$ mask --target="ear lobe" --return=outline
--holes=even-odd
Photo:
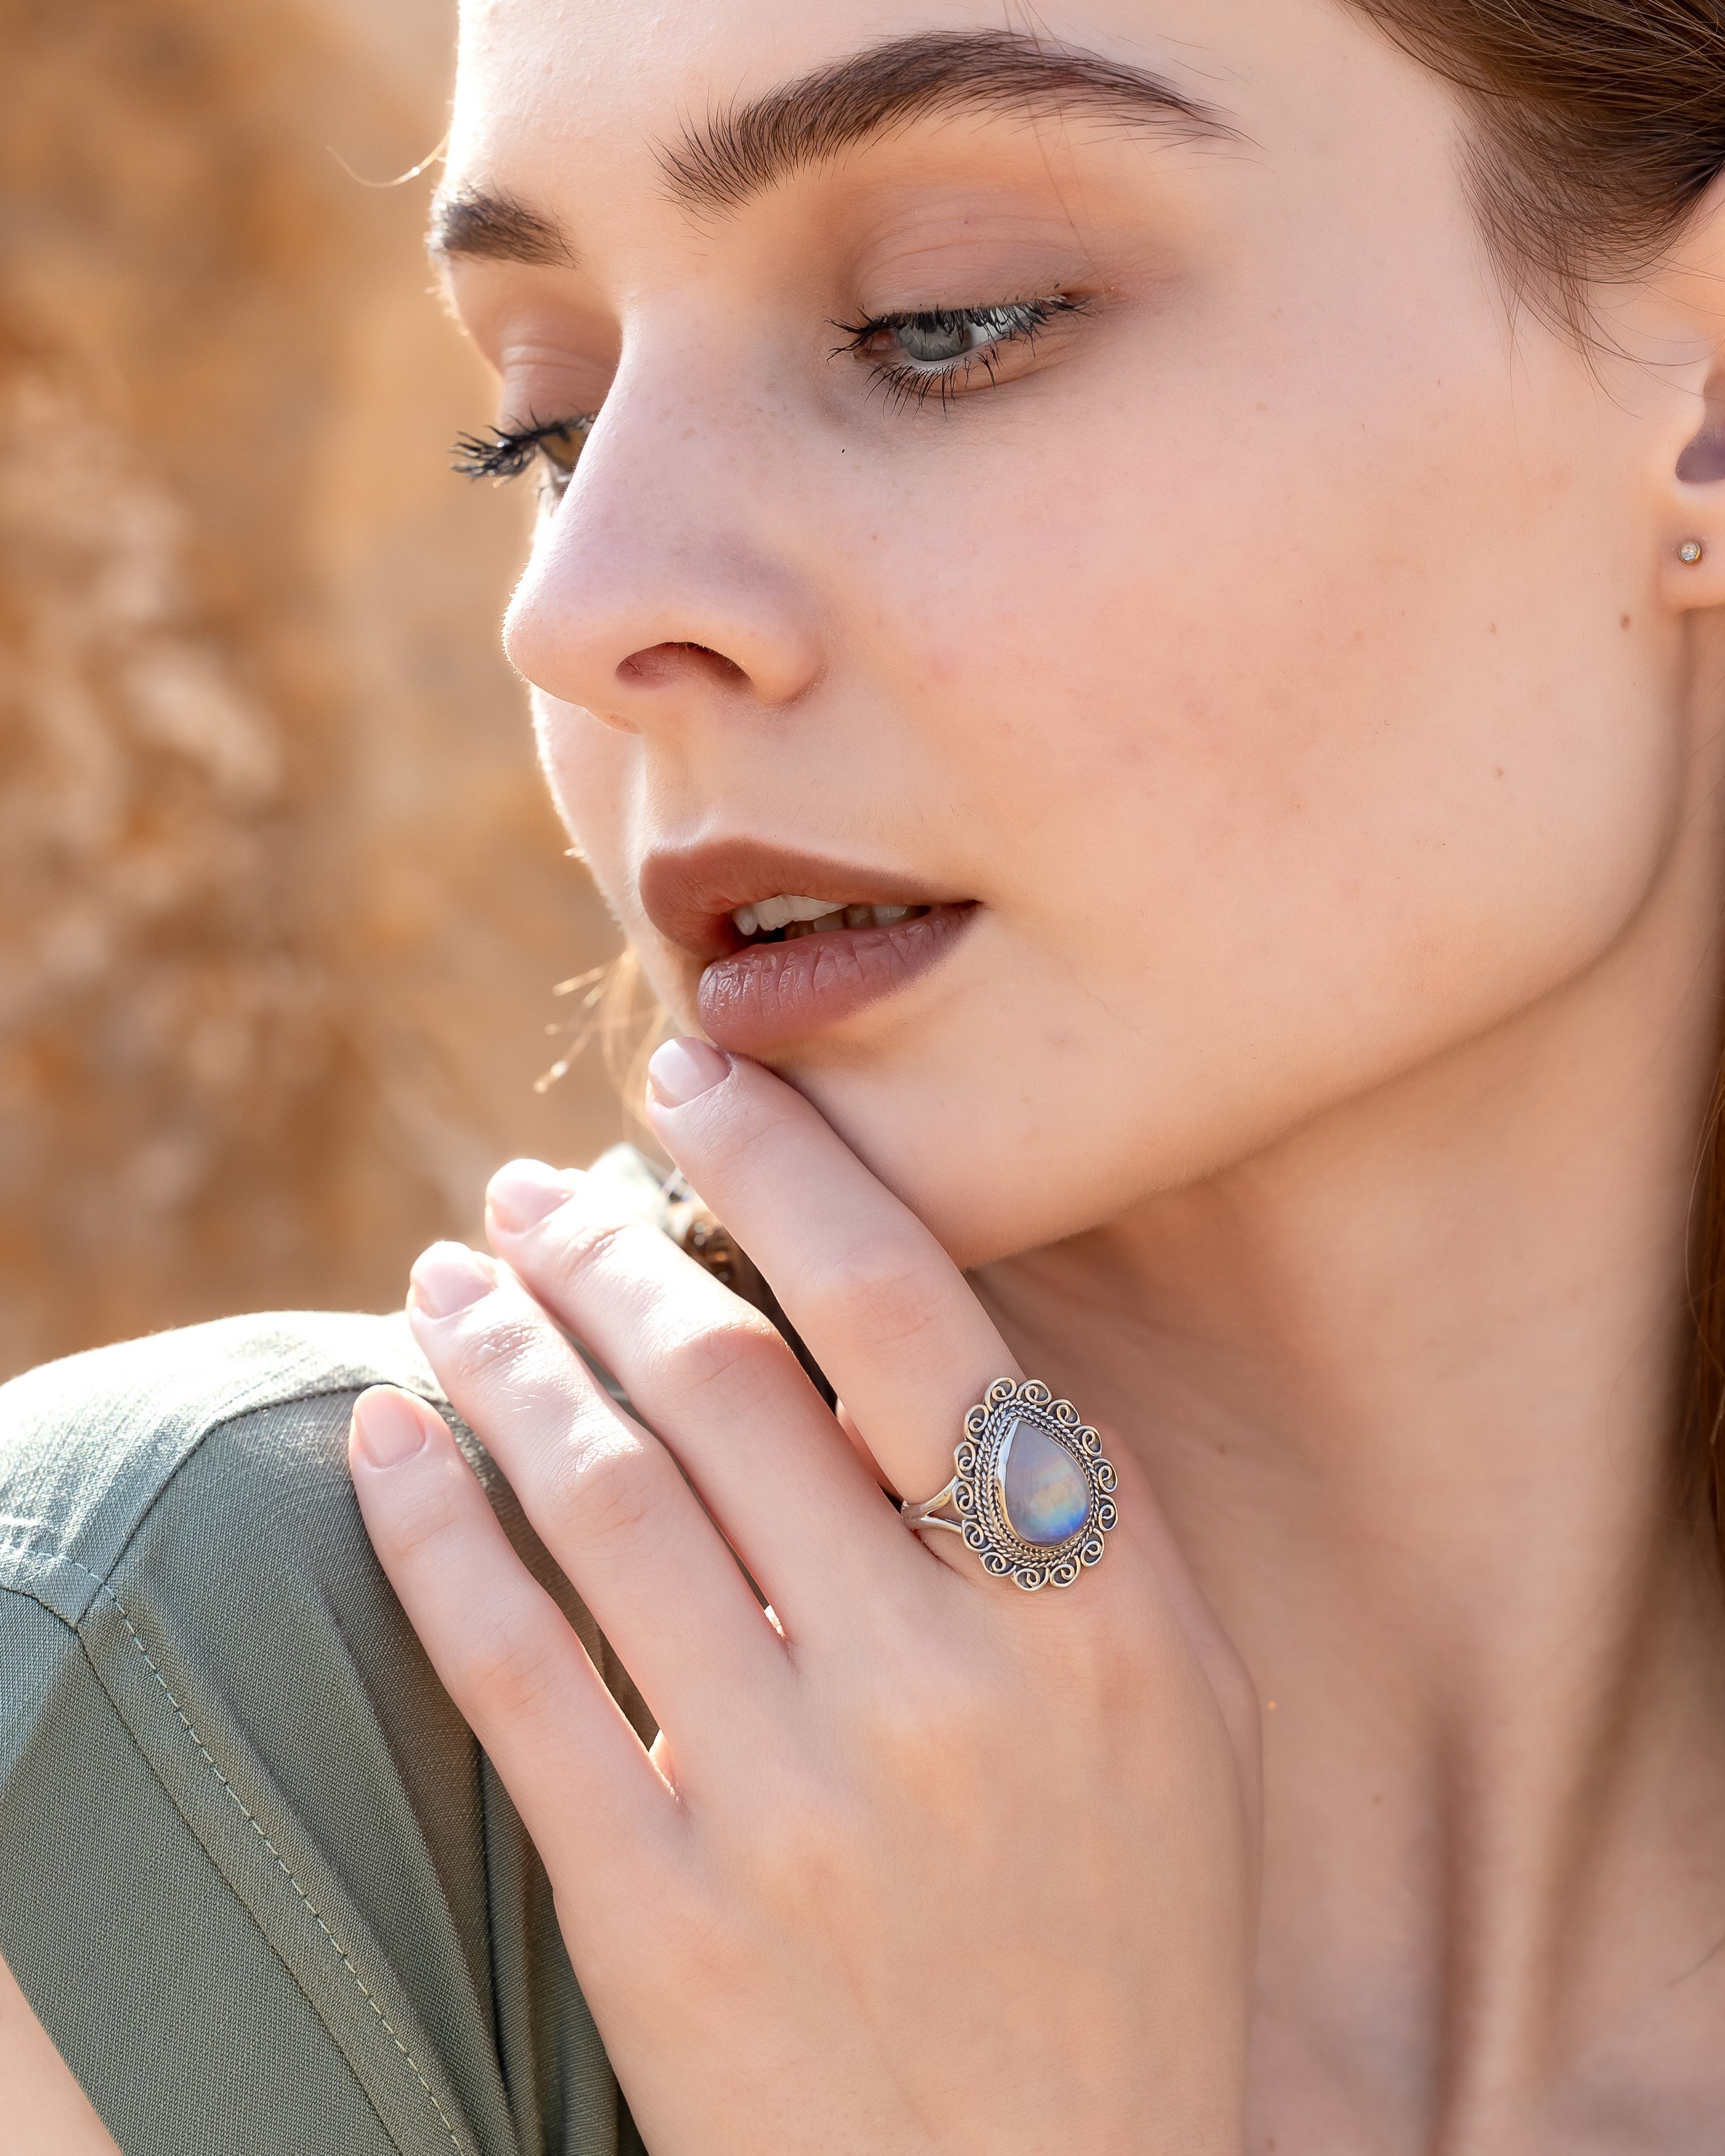
[[[1707,384],[1705,414],[1701,428],[1683,447],[1674,469],[1666,565],[1661,580],[1664,595],[1675,611],[1725,606],[1725,374],[1719,374]]]
[[[1673,415],[1677,439],[1664,454],[1671,459],[1656,480],[1660,498],[1658,587],[1661,603],[1677,613],[1725,607],[1725,174],[1719,174],[1695,207],[1655,283],[1674,311],[1666,320],[1662,370],[1686,409]]]

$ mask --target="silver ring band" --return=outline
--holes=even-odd
[[[957,1519],[939,1517],[942,1511],[952,1504],[957,1480],[955,1476],[936,1496],[916,1503],[905,1502],[901,1504],[901,1514],[912,1529],[919,1532],[926,1527],[942,1529],[963,1534],[963,1522]]]
[[[983,1401],[966,1412],[951,1481],[932,1497],[901,1504],[901,1517],[915,1532],[937,1529],[958,1533],[991,1576],[1010,1578],[1028,1592],[1049,1585],[1069,1587],[1104,1554],[1105,1537],[1117,1523],[1117,1471],[1102,1455],[1100,1435],[1083,1421],[1070,1401],[1057,1399],[1040,1381],[1004,1378],[990,1385]]]

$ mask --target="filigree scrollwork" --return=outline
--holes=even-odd
[[[1070,1586],[1104,1554],[1105,1537],[1117,1523],[1117,1471],[1102,1455],[1101,1437],[1070,1401],[1055,1398],[1040,1381],[1002,1379],[963,1418],[963,1435],[954,1452],[954,1479],[937,1497],[902,1508],[911,1526],[955,1528],[991,1576],[1012,1578],[1024,1590]],[[1032,1469],[1008,1472],[1014,1444],[1024,1455],[1036,1449]],[[1016,1501],[1022,1512],[1015,1520],[1011,1507]]]

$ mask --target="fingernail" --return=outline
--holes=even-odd
[[[464,1309],[490,1291],[495,1283],[495,1274],[481,1256],[464,1245],[447,1240],[434,1245],[420,1255],[412,1269],[411,1277],[416,1305],[434,1318],[444,1317]]]
[[[362,1394],[354,1405],[352,1426],[356,1441],[371,1466],[384,1470],[403,1461],[422,1449],[425,1440],[426,1430],[412,1403],[400,1392],[390,1388],[375,1388]]]
[[[649,1085],[657,1102],[668,1106],[682,1106],[719,1083],[732,1070],[731,1059],[710,1043],[695,1037],[684,1037],[665,1043],[654,1053],[648,1067]]]
[[[507,1230],[520,1232],[533,1226],[565,1203],[572,1194],[567,1180],[557,1171],[542,1163],[527,1158],[509,1163],[493,1176],[487,1189],[488,1203],[499,1224]]]

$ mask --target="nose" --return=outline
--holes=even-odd
[[[783,461],[760,443],[704,429],[695,413],[637,418],[614,390],[612,405],[588,439],[563,499],[543,526],[505,622],[505,646],[516,670],[547,694],[626,732],[646,732],[711,716],[769,712],[795,702],[822,672],[816,598],[797,568],[790,515],[797,489],[773,475]]]

